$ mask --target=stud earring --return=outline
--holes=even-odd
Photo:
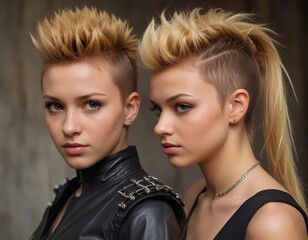
[[[129,119],[129,124],[133,123],[132,122],[132,119]]]

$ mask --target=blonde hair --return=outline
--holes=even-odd
[[[212,9],[202,15],[200,7],[188,12],[176,12],[168,19],[163,11],[158,24],[153,18],[144,34],[140,48],[140,56],[145,65],[153,71],[161,71],[167,67],[186,60],[194,61],[198,70],[205,80],[216,87],[222,103],[230,93],[239,88],[243,88],[247,90],[250,96],[250,102],[245,121],[248,132],[252,139],[251,126],[252,114],[258,98],[262,95],[264,102],[264,127],[265,147],[267,152],[269,165],[274,178],[285,187],[301,206],[307,211],[306,203],[304,198],[301,184],[297,174],[294,159],[295,149],[290,120],[286,102],[286,98],[283,74],[287,77],[293,87],[288,75],[282,63],[271,36],[274,32],[262,25],[254,23],[251,18],[252,14],[234,14],[218,9]]]
[[[137,89],[137,44],[138,40],[131,33],[131,29],[126,22],[104,11],[99,11],[95,8],[89,8],[85,6],[81,9],[76,8],[75,11],[67,9],[61,10],[55,13],[53,17],[49,19],[46,18],[38,23],[36,36],[31,36],[33,42],[40,54],[43,61],[42,74],[42,78],[47,68],[54,64],[70,62],[97,58],[105,63],[110,67],[109,71],[119,88],[124,97]]]

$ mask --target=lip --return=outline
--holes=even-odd
[[[70,155],[79,155],[83,153],[87,150],[88,146],[89,145],[85,145],[80,143],[66,143],[62,145],[62,147],[67,154]]]
[[[165,154],[170,155],[176,154],[176,153],[180,147],[181,146],[170,143],[166,142],[162,142],[161,144],[163,148]]]

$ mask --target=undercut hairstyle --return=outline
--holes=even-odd
[[[252,124],[254,109],[260,97],[262,101],[264,113],[264,136],[268,162],[274,178],[286,188],[303,208],[307,213],[307,208],[302,187],[296,169],[294,156],[296,153],[287,105],[284,80],[287,79],[293,89],[291,81],[277,51],[273,37],[275,33],[264,25],[254,22],[252,14],[243,13],[235,14],[218,9],[211,9],[205,13],[199,7],[191,11],[177,12],[167,17],[164,11],[158,20],[152,19],[144,34],[140,46],[140,56],[145,66],[154,72],[159,72],[171,66],[184,61],[191,61],[202,78],[216,88],[220,100],[222,105],[229,95],[237,89],[241,88],[246,90],[249,94],[249,107],[245,116],[245,124],[251,142],[253,138],[253,131]]]
[[[55,12],[53,17],[45,19],[38,23],[36,35],[31,35],[32,40],[42,59],[43,63],[41,77],[43,77],[47,69],[54,64],[97,60],[102,62],[119,88],[122,98],[125,99],[131,93],[137,90],[137,57],[138,59],[137,46],[138,40],[132,33],[132,28],[130,28],[127,22],[120,19],[115,16],[104,11],[99,11],[95,8],[89,8],[85,6],[81,9],[76,8],[75,10],[65,9]]]

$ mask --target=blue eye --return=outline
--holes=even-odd
[[[155,113],[155,115],[160,116],[161,114],[161,109],[158,105],[154,105],[152,106],[151,106],[149,110],[150,110],[150,111]]]
[[[59,103],[54,103],[50,102],[52,103],[46,103],[45,106],[50,112],[58,112],[63,110],[65,108]]]
[[[177,105],[176,103],[175,110],[176,112],[180,113],[184,113],[188,111],[192,108],[192,105],[184,103],[178,103]]]
[[[88,110],[95,110],[99,109],[102,105],[100,102],[94,101],[90,100],[92,101],[87,101],[85,105],[85,108]]]

